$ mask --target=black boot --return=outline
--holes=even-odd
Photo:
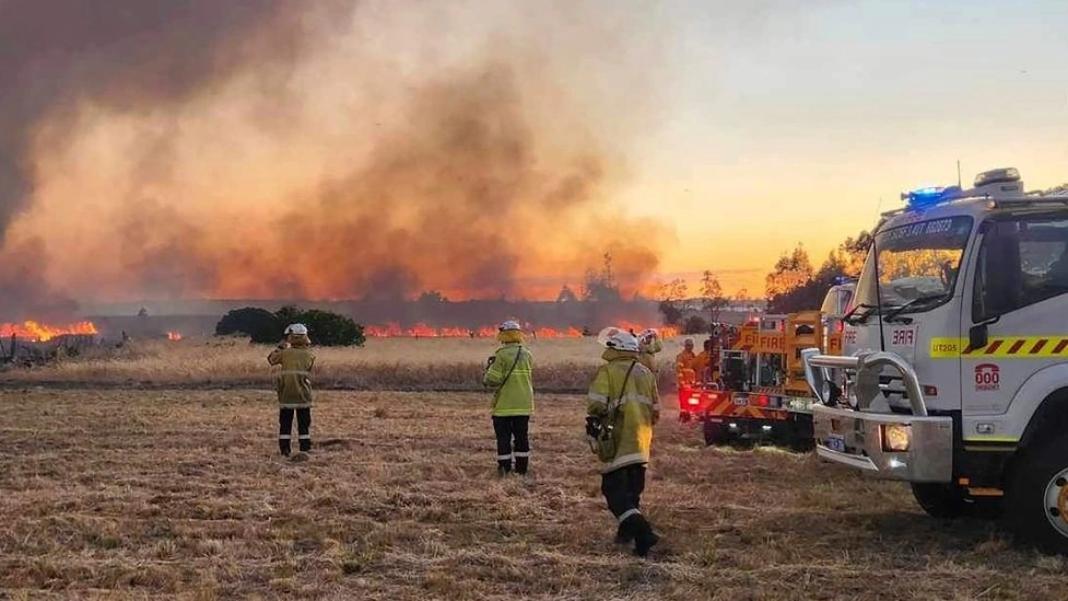
[[[301,452],[307,453],[311,451],[312,444],[310,439],[299,439],[299,447]]]
[[[280,452],[283,457],[289,457],[291,453],[291,443],[289,439],[279,439],[279,446]]]
[[[653,530],[650,524],[642,515],[638,514],[629,519],[634,521],[633,531],[635,543],[634,554],[639,557],[645,558],[651,549],[659,542],[659,537]]]
[[[498,460],[498,477],[504,477],[510,474],[512,470],[512,462],[510,461]]]
[[[515,472],[520,475],[524,475],[527,474],[529,465],[529,457],[517,457],[515,460]]]
[[[619,524],[614,543],[620,545],[626,545],[630,543],[634,540],[634,536],[633,532],[626,522]]]

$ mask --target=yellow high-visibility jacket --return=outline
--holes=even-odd
[[[617,455],[603,468],[605,473],[633,464],[649,463],[654,424],[659,420],[660,408],[656,379],[653,373],[638,361],[638,353],[609,349],[602,355],[606,362],[598,370],[590,386],[588,396],[588,414],[604,419],[609,413],[609,404],[619,404],[613,424],[613,436]],[[624,381],[631,364],[635,365],[623,391]]]
[[[640,346],[639,361],[651,371],[655,374],[659,371],[655,355],[662,351],[662,344],[659,338],[655,338],[648,344],[643,344]]]
[[[679,353],[676,358],[676,365],[677,369],[694,369],[694,364],[696,360],[697,356],[691,351],[685,349]]]
[[[531,353],[519,343],[510,342],[504,344],[496,351],[494,360],[484,373],[483,380],[484,386],[496,389],[494,398],[492,415],[497,417],[531,415],[533,411],[533,387],[532,382],[533,358]]]
[[[281,368],[276,377],[276,386],[280,408],[306,408],[311,406],[313,399],[310,377],[315,358],[311,350],[305,347],[276,348],[268,357],[268,363],[273,366],[280,366]]]

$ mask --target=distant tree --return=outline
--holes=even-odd
[[[572,289],[568,285],[563,285],[558,295],[556,301],[558,303],[569,303],[578,302],[578,297]]]
[[[735,300],[738,301],[743,302],[751,300],[749,295],[749,291],[745,288],[740,288],[735,295]]]
[[[848,238],[835,249],[831,251],[819,270],[800,281],[790,282],[794,285],[779,289],[773,294],[769,284],[768,311],[775,313],[788,313],[819,308],[827,291],[843,277],[858,277],[872,239],[868,232],[862,232],[857,236]],[[785,261],[781,257],[772,273],[768,275],[768,282],[776,281],[782,282],[787,280],[778,278],[777,274],[793,269],[800,274],[805,271],[804,265],[807,261],[807,252],[802,261],[796,251]]]
[[[790,253],[783,253],[777,261],[771,273],[766,276],[766,294],[769,298],[800,286],[813,277],[814,271],[807,252],[800,244]]]
[[[659,300],[658,308],[663,317],[664,324],[677,326],[683,315],[682,303],[688,294],[688,288],[684,279],[680,278],[676,278],[670,282],[659,287],[657,291],[658,300]]]
[[[701,316],[694,315],[685,319],[682,326],[682,333],[688,335],[693,335],[708,334],[710,331],[709,323]]]
[[[724,293],[718,279],[710,270],[705,270],[702,275],[701,285],[702,301],[704,309],[709,318],[709,323],[719,323],[721,311],[729,305],[729,300]]]
[[[443,295],[439,291],[432,290],[421,293],[417,301],[422,304],[439,304],[448,303],[449,299]]]
[[[583,300],[595,302],[618,302],[622,300],[622,296],[614,275],[612,254],[607,251],[603,257],[604,261],[601,272],[591,269],[586,272],[583,290]]]
[[[249,307],[229,311],[217,324],[215,330],[215,335],[226,335],[243,334],[249,336],[254,343],[278,343],[281,339],[284,327],[275,314],[261,308]]]

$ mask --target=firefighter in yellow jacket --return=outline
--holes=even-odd
[[[512,472],[514,459],[514,471],[522,476],[528,472],[530,459],[529,426],[530,417],[533,411],[533,392],[532,377],[533,359],[529,350],[524,347],[521,327],[517,321],[506,321],[499,327],[498,340],[501,345],[489,360],[483,378],[483,385],[494,390],[492,410],[492,419],[497,445],[498,474],[503,476]]]
[[[290,456],[293,418],[296,414],[300,453],[308,453],[311,449],[310,427],[311,423],[311,407],[313,399],[310,377],[315,358],[311,350],[307,327],[302,324],[291,324],[285,330],[285,336],[282,343],[268,355],[268,363],[272,366],[280,366],[276,379],[276,386],[279,404],[279,448],[282,455],[286,457]]]
[[[656,355],[664,349],[658,331],[650,328],[642,331],[638,336],[640,353],[639,358],[640,362],[656,375],[658,370]]]
[[[602,490],[609,508],[618,521],[617,543],[627,544],[633,541],[635,554],[643,558],[660,539],[640,510],[641,498],[645,483],[646,467],[649,461],[654,426],[660,417],[659,398],[655,375],[639,361],[639,342],[634,336],[623,330],[613,329],[602,333],[605,363],[599,368],[589,388],[587,430],[600,431],[603,442],[598,445],[598,455],[605,464],[602,474]]]

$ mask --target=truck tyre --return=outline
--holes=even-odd
[[[722,424],[705,420],[703,424],[704,439],[707,445],[710,446],[724,442],[724,429]]]
[[[1061,435],[1026,451],[1015,463],[1015,468],[1010,474],[1005,506],[1005,521],[1018,542],[1035,547],[1044,553],[1068,555],[1068,435]]]
[[[964,491],[958,487],[950,484],[932,483],[911,483],[914,498],[927,514],[936,518],[951,519],[960,517],[966,513],[967,507]]]

